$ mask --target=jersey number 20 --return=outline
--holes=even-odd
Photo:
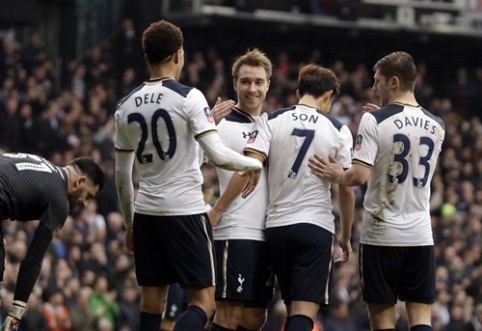
[[[166,161],[171,160],[175,153],[177,145],[175,132],[173,123],[167,111],[163,109],[157,109],[152,116],[150,125],[152,134],[152,140],[158,155],[162,160]],[[136,122],[139,123],[141,130],[141,138],[138,145],[136,156],[140,164],[153,162],[153,154],[143,154],[149,131],[146,120],[142,114],[138,113],[133,113],[128,116],[128,123]],[[159,118],[162,118],[165,122],[168,131],[169,139],[169,147],[167,151],[164,151],[159,140],[157,127]]]

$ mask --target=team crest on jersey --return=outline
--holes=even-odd
[[[252,132],[243,132],[243,138],[249,138],[247,142],[249,144],[254,143],[256,139],[258,134],[258,130],[256,130]]]
[[[357,151],[359,151],[361,148],[363,137],[363,136],[359,134],[359,136],[358,134],[356,140],[355,144],[355,148],[353,148]]]
[[[208,121],[208,122],[213,123],[214,123],[214,119],[211,111],[209,107],[205,107],[204,110],[206,117]]]

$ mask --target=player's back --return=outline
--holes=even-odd
[[[205,113],[211,115],[204,97],[201,92],[193,88],[185,86],[171,79],[158,79],[145,82],[122,101],[116,114],[117,128],[117,134],[122,136],[117,138],[118,149],[134,149],[137,169],[141,177],[140,186],[135,205],[136,212],[153,215],[187,215],[205,212],[201,187],[203,179],[200,169],[199,158],[199,146],[195,139],[215,129],[214,124],[207,122]]]
[[[372,135],[378,143],[378,149],[372,171],[364,201],[365,212],[362,241],[367,243],[397,246],[424,245],[433,244],[429,211],[430,185],[444,138],[444,126],[442,120],[420,107],[396,103],[365,115],[361,125],[369,127],[368,134]],[[359,155],[355,146],[354,163],[359,157],[363,158],[363,153]],[[365,137],[356,139],[364,139],[358,143],[365,144]]]
[[[0,219],[5,219],[9,218],[13,220],[24,221],[36,220],[41,218],[45,213],[50,201],[54,200],[58,201],[56,212],[67,215],[69,206],[67,196],[67,180],[66,175],[62,169],[54,165],[45,159],[35,155],[22,153],[16,154],[10,153],[0,155]]]
[[[299,222],[312,223],[323,227],[330,231],[334,232],[334,228],[331,202],[330,183],[319,179],[310,172],[307,166],[309,157],[315,153],[327,159],[331,154],[339,159],[346,169],[351,165],[351,156],[352,138],[349,129],[337,120],[317,109],[303,105],[298,105],[279,110],[271,114],[264,115],[264,125],[260,125],[260,135],[269,138],[268,166],[269,172],[268,176],[269,198],[268,215],[266,227],[290,225]],[[262,146],[254,143],[254,150]]]

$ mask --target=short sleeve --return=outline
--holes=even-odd
[[[115,112],[115,147],[117,150],[132,151],[136,148],[132,145],[124,131],[125,125],[126,125],[125,120],[125,116],[122,116],[121,108],[117,108],[119,109]]]
[[[353,162],[359,163],[373,168],[378,150],[378,137],[377,122],[374,116],[369,113],[365,113],[362,117],[357,135],[355,140],[355,144],[353,158]]]
[[[188,117],[191,128],[194,134],[196,140],[207,134],[217,131],[214,121],[214,118],[203,94],[197,89],[193,88],[189,93],[185,101],[185,105],[186,113]]]
[[[253,132],[252,136],[248,140],[244,150],[244,152],[253,152],[262,156],[264,160],[268,159],[270,147],[272,134],[269,125],[268,116],[265,112],[256,122],[256,128]]]
[[[351,132],[347,126],[343,125],[340,131],[340,139],[339,143],[340,143],[336,157],[336,158],[340,163],[345,170],[351,167],[352,160],[353,142],[353,138]]]

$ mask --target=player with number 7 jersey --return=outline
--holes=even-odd
[[[323,181],[311,174],[308,168],[308,157],[316,153],[326,156],[335,154],[337,159],[345,168],[351,167],[352,136],[348,127],[327,114],[330,110],[333,101],[339,92],[339,84],[333,71],[311,63],[301,68],[298,81],[299,87],[296,94],[299,100],[297,105],[278,110],[270,114],[265,113],[257,124],[258,134],[248,141],[244,150],[245,154],[268,162],[268,190],[269,194],[266,227],[266,241],[272,260],[272,265],[280,287],[282,297],[289,313],[285,326],[285,331],[311,331],[319,308],[330,303],[330,281],[333,270],[333,256],[335,237],[334,216],[332,212],[331,182]],[[354,197],[353,188],[340,186],[338,191],[340,210],[340,246],[343,252],[342,262],[347,261],[351,252],[350,239],[354,208]]]

